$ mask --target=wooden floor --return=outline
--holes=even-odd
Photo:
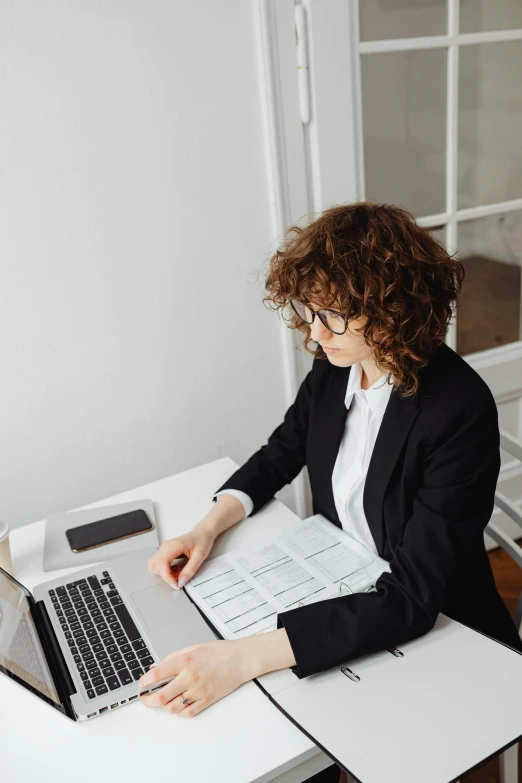
[[[522,590],[522,571],[503,550],[498,549],[488,553],[498,589],[513,617],[519,597]],[[476,770],[461,779],[467,783],[500,783],[498,757],[495,757]],[[519,771],[522,770],[522,743],[519,743]],[[522,538],[518,542],[522,547]]]

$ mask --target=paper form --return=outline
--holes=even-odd
[[[307,604],[348,593],[366,590],[384,570],[388,570],[388,563],[372,553],[355,539],[320,515],[316,515],[298,523],[274,540],[245,551],[236,550],[206,561],[185,589],[224,638],[231,639],[277,629],[277,613]]]

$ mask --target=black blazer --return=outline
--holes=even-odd
[[[293,671],[300,679],[348,660],[410,641],[432,630],[439,612],[522,651],[522,642],[508,611],[497,590],[484,543],[483,531],[491,517],[500,463],[497,405],[488,386],[468,363],[444,343],[435,350],[428,365],[420,371],[418,392],[410,399],[403,399],[392,390],[380,427],[366,477],[363,500],[366,518],[380,556],[390,561],[391,573],[384,572],[376,582],[376,592],[345,595],[279,613],[276,627],[285,627],[296,661]],[[215,492],[232,487],[245,492],[253,499],[253,515],[280,489],[294,479],[306,463],[312,491],[313,509],[341,528],[332,491],[332,473],[348,413],[344,402],[350,368],[338,368],[326,359],[314,358],[312,367],[300,387],[295,400],[266,443]]]

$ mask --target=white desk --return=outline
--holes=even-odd
[[[97,774],[100,780],[125,780],[129,783],[171,781],[177,783],[260,783],[275,780],[281,783],[300,783],[331,764],[331,760],[275,708],[254,682],[249,682],[195,716],[188,718],[172,715],[159,708],[148,708],[138,702],[119,709],[91,722],[74,723],[13,681],[0,673],[0,773],[6,783],[62,782],[91,783]],[[145,498],[153,499],[160,542],[189,531],[210,508],[213,493],[238,466],[230,458],[224,458],[91,504],[95,506]],[[11,547],[15,577],[31,591],[36,584],[70,573],[76,569],[42,572],[42,559],[45,522],[40,521],[11,532]],[[280,532],[298,519],[285,505],[274,499],[252,518],[247,518],[219,537],[211,556]]]

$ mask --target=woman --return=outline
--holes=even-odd
[[[216,537],[246,516],[255,513],[307,465],[312,492],[313,510],[345,529],[389,562],[391,571],[380,575],[374,592],[345,595],[279,613],[276,631],[238,640],[199,644],[174,652],[141,679],[141,685],[176,675],[163,689],[142,698],[146,706],[159,706],[182,716],[192,716],[255,676],[289,666],[298,677],[305,677],[351,659],[412,640],[430,631],[440,612],[522,651],[522,642],[495,585],[482,535],[491,516],[500,464],[497,407],[489,388],[476,372],[443,341],[464,280],[464,268],[404,208],[367,202],[330,208],[308,226],[290,228],[283,246],[270,260],[265,299],[291,315],[290,326],[303,332],[305,348],[316,357],[283,421],[264,445],[216,491],[217,502],[195,528],[181,537],[164,542],[149,563],[149,568],[179,590],[209,556]],[[189,559],[177,576],[169,564],[183,554]],[[307,344],[318,343],[315,352]]]

